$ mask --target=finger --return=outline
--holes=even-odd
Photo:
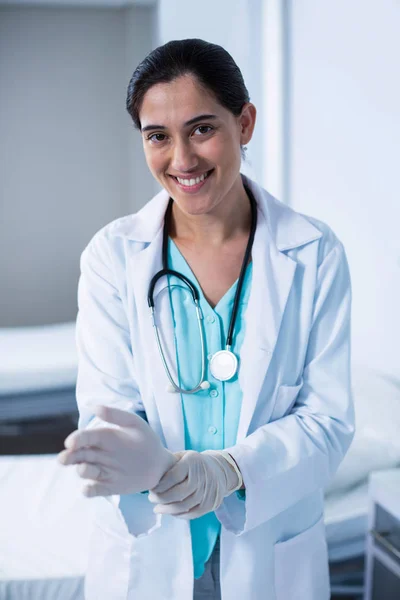
[[[72,451],[68,449],[63,451],[58,454],[57,459],[61,464],[66,465],[78,464],[82,462],[89,462],[96,462],[88,460],[89,456],[89,448],[83,448],[75,451]]]
[[[94,408],[95,414],[105,421],[109,423],[115,424],[124,427],[139,427],[143,424],[144,420],[140,417],[133,413],[113,407],[103,405],[99,405]]]
[[[60,462],[65,465],[84,463],[100,464],[101,466],[113,467],[113,461],[107,452],[96,448],[82,448],[75,451],[67,450],[62,451],[57,457]]]
[[[78,474],[81,478],[88,479],[96,481],[101,481],[103,472],[101,466],[86,463],[82,463],[77,466],[77,470]]]
[[[64,444],[65,448],[72,450],[76,450],[88,446],[94,446],[100,448],[104,448],[104,432],[111,431],[104,428],[97,428],[95,429],[91,429],[75,430],[65,439]]]
[[[198,504],[188,511],[174,516],[176,516],[183,519],[190,520],[198,518],[205,515],[206,514],[211,511],[206,509],[200,504]]]
[[[164,514],[176,516],[187,512],[199,504],[197,495],[195,493],[182,501],[169,504],[159,504],[154,507],[153,512],[157,514]]]
[[[197,518],[206,514],[204,511],[200,510],[200,508],[197,509],[197,513],[196,516],[194,512],[192,511],[196,509],[196,506],[195,509],[191,510],[187,512],[174,515],[175,517],[186,520],[191,520]]]
[[[185,480],[162,493],[157,493],[151,490],[148,497],[150,502],[157,504],[166,504],[174,502],[178,502],[182,501],[192,495],[196,488],[195,480],[190,481],[187,477]]]
[[[179,460],[185,455],[187,451],[185,449],[184,451],[174,452],[174,455],[177,460]]]
[[[184,481],[188,475],[188,465],[183,459],[178,462],[170,469],[165,473],[159,482],[151,491],[157,494],[162,493],[174,486]]]
[[[64,465],[65,465],[72,464],[68,462],[71,453],[67,450],[63,450],[65,451],[61,451],[57,456],[57,461]]]
[[[101,483],[93,483],[93,484],[85,486],[82,491],[83,495],[88,498],[100,496],[108,496],[113,495],[113,492],[108,485]]]

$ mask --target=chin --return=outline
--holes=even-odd
[[[193,216],[206,214],[212,211],[215,207],[215,202],[208,199],[194,198],[186,198],[179,197],[174,198],[180,209],[187,214]]]

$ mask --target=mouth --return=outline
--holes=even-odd
[[[214,169],[202,173],[199,177],[185,178],[178,177],[171,175],[170,176],[175,182],[178,187],[182,190],[189,193],[194,193],[201,189],[206,183],[214,171]]]

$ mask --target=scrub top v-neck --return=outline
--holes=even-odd
[[[214,308],[208,303],[198,282],[190,267],[174,242],[168,238],[168,261],[170,268],[188,277],[198,289],[200,306],[204,319],[204,339],[206,351],[206,380],[210,382],[210,388],[193,394],[180,394],[185,428],[185,449],[199,452],[210,449],[219,450],[235,445],[242,400],[242,392],[239,385],[238,373],[230,380],[225,382],[215,379],[209,369],[209,360],[215,352],[224,349],[238,280],[229,289]],[[196,315],[190,292],[175,276],[169,276],[169,293],[174,326],[175,358],[174,372],[181,387],[190,388],[199,380],[201,364],[201,346]],[[195,578],[199,578],[204,571],[204,566],[211,554],[220,530],[220,523],[214,513],[209,513],[201,517],[190,521]],[[245,322],[244,317],[251,288],[252,266],[251,261],[246,269],[232,343],[232,350],[238,357],[245,333]]]

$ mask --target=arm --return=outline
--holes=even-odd
[[[78,355],[78,371],[76,395],[79,412],[78,429],[111,426],[93,415],[93,406],[100,404],[114,407],[137,414],[147,421],[146,415],[135,380],[134,364],[126,312],[117,287],[106,240],[97,234],[83,252],[81,258],[81,274],[78,287],[78,312],[76,328],[76,340]],[[159,521],[152,512],[152,506],[144,495],[134,494],[110,497],[114,506],[119,506],[131,533],[137,535],[141,533],[150,532],[155,524],[159,525]],[[138,519],[139,507],[142,517]]]
[[[76,327],[76,340],[78,356],[78,372],[76,392],[79,415],[78,428],[95,427],[105,423],[93,415],[93,405],[104,404],[135,413],[147,420],[143,405],[135,382],[134,363],[130,342],[129,329],[125,311],[114,280],[111,261],[104,242],[96,236],[81,255],[81,274],[78,287],[78,313]]]
[[[303,374],[303,384],[291,413],[284,417],[260,427],[239,444],[227,449],[240,468],[246,488],[246,502],[240,502],[235,494],[227,497],[216,512],[218,518],[227,529],[238,535],[247,531],[272,518],[296,503],[306,496],[324,487],[336,471],[352,440],[354,432],[354,413],[351,390],[350,371],[350,336],[351,286],[347,261],[342,244],[337,241],[335,246],[328,252],[318,269],[313,316]]]

